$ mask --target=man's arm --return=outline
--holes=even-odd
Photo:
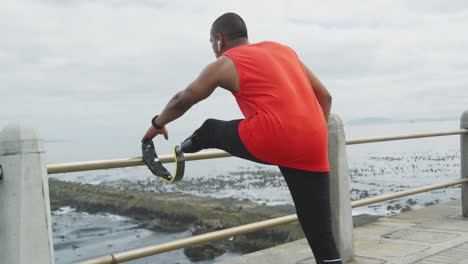
[[[323,111],[325,118],[326,122],[328,122],[328,120],[332,103],[332,97],[329,92],[316,76],[314,75],[308,67],[301,62],[303,66],[308,78],[311,85],[313,89],[317,99]]]
[[[165,125],[181,116],[196,103],[208,97],[219,85],[219,73],[218,60],[205,67],[205,68],[195,80],[185,89],[177,93],[168,103],[161,113],[154,121],[156,125],[163,128],[157,129],[152,125],[143,136],[142,141],[153,139],[156,135],[160,134],[164,135],[165,139],[168,140],[168,132]]]
[[[185,89],[179,92],[171,99],[155,121],[157,125],[164,126],[170,122],[180,117],[195,104],[202,100],[206,99],[219,85],[219,78],[217,62],[214,62],[205,67],[205,68],[195,80]]]

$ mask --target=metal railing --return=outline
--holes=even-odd
[[[79,264],[108,264],[124,262],[163,253],[203,243],[215,240],[229,238],[236,235],[240,235],[264,229],[292,223],[296,222],[298,219],[296,214],[294,214],[240,226],[190,237],[169,242],[133,250],[126,251],[81,262]],[[430,185],[422,187],[414,188],[402,191],[355,201],[351,203],[352,208],[362,207],[367,205],[390,200],[407,196],[448,187],[464,183],[468,183],[468,178],[464,178],[443,183]]]
[[[107,169],[140,166],[144,165],[143,161],[141,157],[130,157],[132,158],[127,158],[107,160],[91,161],[82,162],[60,163],[47,165],[48,174],[52,174],[72,172]],[[468,134],[468,129],[461,129],[457,130],[429,133],[414,134],[394,136],[359,139],[346,140],[346,145],[351,145],[399,140],[410,139],[433,137],[453,135]],[[224,151],[205,151],[197,153],[185,155],[185,160],[189,161],[210,159],[228,157],[233,156]],[[158,157],[162,163],[167,163],[174,162],[174,155],[162,155]]]
[[[297,215],[293,214],[240,226],[217,231],[160,244],[113,254],[79,262],[83,264],[102,264],[119,263],[162,253],[204,243],[215,240],[223,239],[268,228],[292,223],[297,221]],[[82,162],[51,164],[46,167],[49,174],[106,169],[139,166],[144,165],[141,157]],[[421,187],[413,188],[402,191],[364,199],[352,202],[351,207],[355,208],[425,192],[461,184],[468,183],[468,177],[443,183],[434,184]],[[350,145],[370,143],[400,140],[433,137],[455,135],[468,134],[468,129],[457,130],[429,133],[413,134],[394,136],[346,140],[346,145]],[[228,153],[223,151],[206,151],[198,153],[186,155],[186,160],[200,160],[227,157],[232,156]],[[159,159],[164,163],[174,162],[174,155],[162,155]]]

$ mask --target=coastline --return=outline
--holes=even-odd
[[[271,205],[261,204],[245,199],[204,197],[181,193],[162,193],[126,190],[110,187],[49,179],[51,207],[53,211],[66,206],[88,213],[108,213],[126,217],[136,220],[141,228],[168,233],[187,232],[192,235],[196,235],[295,213],[294,205]],[[213,259],[227,252],[245,254],[304,238],[303,233],[298,223],[295,223],[274,228],[266,229],[224,240],[215,241],[185,249],[184,254],[192,261]],[[354,225],[356,226],[377,220],[380,216],[364,214],[353,217]]]
[[[290,205],[269,206],[246,200],[230,198],[212,198],[180,193],[161,193],[137,191],[120,190],[116,188],[70,182],[66,182],[50,179],[49,183],[51,206],[53,211],[66,206],[89,213],[108,213],[131,218],[141,223],[141,227],[168,233],[188,231],[193,235],[214,231],[295,213],[294,207]],[[299,239],[304,237],[302,231],[298,223],[287,225],[238,236],[234,239],[217,241],[184,250],[185,255],[191,259],[209,259],[227,251],[245,254]],[[208,248],[214,249],[199,257],[200,252],[205,252]]]

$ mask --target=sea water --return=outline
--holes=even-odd
[[[141,167],[61,174],[52,176],[57,179],[148,191],[163,192],[181,192],[204,196],[245,198],[271,205],[293,203],[279,170],[274,166],[261,165],[235,158],[220,158],[222,159],[187,162],[184,180],[176,184],[168,185],[155,178],[146,168]],[[347,146],[347,151],[350,176],[351,198],[356,200],[415,187],[456,179],[460,177],[460,136],[438,137]],[[190,236],[190,231],[176,233],[165,233],[147,229],[132,219],[106,214],[90,214],[75,211],[71,208],[64,208],[53,213],[55,255],[57,263],[70,263],[98,256],[104,255]],[[434,122],[424,122],[412,121],[361,125],[345,126],[346,138],[349,139],[442,131],[458,129],[459,123],[455,120]],[[388,215],[460,198],[460,187],[457,186],[354,209],[353,214],[367,214]],[[191,263],[179,250],[135,261],[129,263]],[[230,257],[236,254],[228,253],[220,258]],[[212,261],[196,263],[214,263]]]

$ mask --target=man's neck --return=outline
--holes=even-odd
[[[225,48],[226,51],[232,48],[243,45],[249,44],[248,38],[238,38],[240,39],[233,40],[228,42]]]

